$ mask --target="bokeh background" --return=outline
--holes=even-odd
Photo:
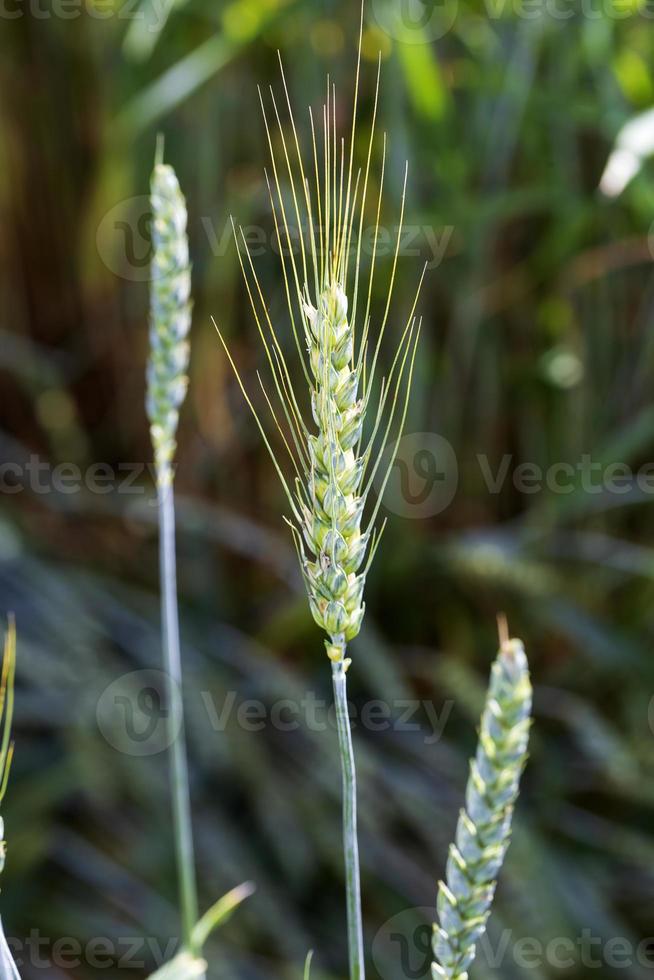
[[[187,196],[195,298],[190,389],[180,428],[178,471],[179,578],[194,805],[202,906],[245,879],[258,889],[209,945],[212,978],[296,978],[311,947],[317,978],[343,978],[346,963],[336,736],[324,717],[289,731],[270,714],[281,699],[330,701],[330,674],[319,634],[309,616],[272,468],[226,363],[210,318],[216,315],[248,380],[264,363],[227,223],[230,213],[265,236],[256,267],[280,318],[283,298],[263,170],[268,156],[256,85],[280,87],[276,51],[281,49],[303,139],[308,136],[306,105],[320,106],[327,73],[338,83],[338,121],[348,131],[359,6],[345,0],[7,0],[0,12],[0,606],[18,617],[19,657],[15,767],[4,813],[10,849],[2,890],[2,915],[28,978],[145,977],[178,929],[165,757],[127,736],[127,714],[103,710],[114,692],[139,693],[130,675],[159,667],[156,521],[143,402],[148,293],[147,191],[158,131]],[[411,162],[405,216],[413,237],[402,246],[385,360],[404,320],[423,261],[430,264],[420,304],[423,333],[404,444],[389,484],[386,533],[368,582],[366,626],[352,647],[350,693],[357,712],[376,700],[390,706],[393,725],[356,725],[365,919],[371,978],[422,980],[428,964],[425,923],[454,829],[502,609],[528,648],[535,685],[535,729],[511,849],[476,978],[645,977],[653,966],[654,866],[654,482],[647,469],[654,449],[654,305],[651,224],[654,218],[654,166],[646,159],[653,123],[639,124],[642,159],[628,185],[598,189],[621,126],[654,104],[654,11],[646,0],[587,0],[583,3],[366,0],[360,130],[369,130],[378,50],[383,55],[379,123],[389,137],[384,223],[397,222],[405,158]],[[156,722],[156,703],[135,699],[133,724]],[[250,699],[264,705],[262,729],[237,712]],[[372,309],[379,315],[385,275],[379,273]]]

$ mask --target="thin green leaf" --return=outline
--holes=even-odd
[[[198,949],[202,949],[209,936],[216,928],[225,923],[234,911],[242,902],[253,894],[255,890],[254,884],[250,882],[245,882],[221,897],[200,919],[193,930],[192,937],[194,944]]]

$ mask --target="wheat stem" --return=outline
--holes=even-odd
[[[357,830],[357,798],[355,765],[347,696],[347,662],[344,657],[346,647],[343,643],[343,658],[332,662],[332,675],[342,776],[342,794],[343,840],[346,888],[350,980],[365,980],[359,861]]]
[[[174,493],[172,485],[160,486],[158,491],[160,538],[159,546],[161,589],[161,612],[168,709],[167,718],[174,835],[182,920],[182,935],[185,946],[193,953],[197,953],[192,936],[198,917],[198,906],[187,755],[182,696],[182,676],[177,599],[175,541]]]

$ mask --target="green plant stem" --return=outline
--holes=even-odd
[[[165,669],[168,687],[168,734],[173,822],[182,922],[182,938],[187,949],[194,954],[198,953],[193,940],[193,930],[198,920],[198,903],[191,815],[191,808],[182,691],[182,677],[177,599],[174,496],[172,479],[159,482],[158,493],[160,537],[159,545],[161,588],[161,610]]]
[[[343,809],[343,841],[346,883],[348,939],[350,980],[364,980],[365,976],[358,844],[357,827],[356,774],[347,697],[345,654],[345,646],[342,642],[343,658],[332,662],[332,674],[342,775]]]

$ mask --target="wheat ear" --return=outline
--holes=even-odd
[[[343,784],[343,810],[350,980],[363,980],[364,966],[356,814],[356,778],[346,694],[347,644],[359,633],[365,612],[364,587],[381,532],[375,527],[381,499],[394,462],[396,449],[385,455],[384,448],[401,434],[405,422],[420,326],[415,316],[421,279],[408,317],[396,340],[397,347],[387,375],[375,386],[379,355],[389,316],[401,242],[407,175],[405,171],[400,214],[387,293],[375,334],[371,329],[371,307],[379,235],[386,148],[384,135],[379,191],[372,203],[375,219],[369,275],[362,275],[362,246],[364,219],[368,207],[379,88],[379,64],[371,129],[362,170],[354,170],[363,16],[362,4],[352,126],[348,138],[337,138],[335,88],[327,81],[327,97],[322,109],[322,139],[310,110],[311,150],[305,165],[281,61],[284,101],[290,125],[290,138],[285,134],[277,101],[271,89],[272,120],[260,93],[271,163],[271,175],[266,174],[292,337],[307,387],[297,395],[280,337],[272,319],[242,229],[234,229],[247,290],[275,390],[270,398],[260,378],[267,408],[290,463],[290,477],[276,452],[218,327],[218,333],[282,484],[290,509],[290,523],[313,617],[326,634],[325,647],[331,661]],[[366,506],[375,480],[379,497],[364,520]],[[300,229],[298,255],[294,249],[293,225]]]
[[[13,744],[11,740],[11,732],[13,716],[15,669],[16,657],[16,637],[14,621],[10,618],[5,637],[0,686],[0,809],[6,794],[13,755]],[[4,980],[21,980],[8,945],[0,918],[0,977]],[[4,839],[4,821],[0,815],[0,873],[4,869],[6,856],[6,843]]]
[[[503,638],[500,650],[492,668],[486,703],[482,717],[477,753],[471,764],[466,794],[466,805],[459,818],[455,841],[451,846],[446,871],[446,883],[440,882],[437,906],[439,922],[434,926],[432,975],[435,980],[467,980],[469,969],[476,955],[476,944],[485,932],[498,877],[509,843],[514,805],[518,795],[520,779],[526,762],[532,700],[532,692],[526,655],[521,640]]]
[[[158,482],[167,485],[172,482],[172,466],[175,452],[179,410],[185,396],[188,384],[187,373],[190,349],[188,339],[191,322],[191,274],[186,230],[187,218],[186,205],[173,168],[157,161],[151,179],[152,235],[153,253],[151,268],[150,311],[150,354],[148,363],[146,408],[150,424]]]

